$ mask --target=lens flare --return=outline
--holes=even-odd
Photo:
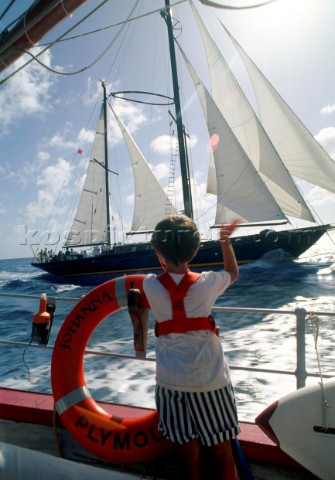
[[[218,134],[213,134],[210,138],[210,148],[214,151],[218,146],[220,139]]]

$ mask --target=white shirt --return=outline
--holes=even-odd
[[[182,391],[209,391],[218,389],[228,384],[230,380],[228,367],[225,362],[221,343],[218,337],[213,332],[206,330],[200,330],[180,334],[174,333],[160,336],[156,340],[156,383],[166,388]],[[229,274],[225,271],[217,272],[203,272],[197,281],[190,287],[184,300],[185,309],[187,318],[209,316],[216,299],[227,289],[231,282]],[[160,322],[172,319],[172,309],[170,297],[168,292],[157,279],[155,275],[149,275],[144,279],[143,287],[156,320]],[[170,274],[177,285],[184,275]]]

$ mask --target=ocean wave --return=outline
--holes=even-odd
[[[79,285],[71,284],[64,284],[60,285],[54,285],[53,288],[55,292],[55,293],[60,294],[66,292],[68,292],[80,289],[83,288]]]
[[[214,312],[220,331],[220,340],[230,365],[294,371],[296,358],[296,321],[294,312],[297,307],[305,308],[307,312],[335,312],[335,262],[333,246],[327,250],[313,249],[309,255],[294,262],[274,264],[263,259],[252,264],[241,266],[239,279],[218,299],[217,306],[264,308],[293,311],[291,313],[228,313]],[[55,279],[46,280],[46,274],[36,273],[27,260],[0,261],[0,292],[8,294],[30,294],[36,298],[23,299],[0,297],[0,338],[30,343],[33,316],[39,306],[39,295],[44,292],[50,297],[59,297],[50,336],[49,346],[53,345],[63,321],[76,302],[60,301],[62,297],[81,297],[93,288],[66,283]],[[85,355],[85,377],[87,385],[95,398],[143,406],[154,406],[154,362],[120,359],[97,355]],[[46,392],[50,392],[50,365],[52,350],[33,348],[18,348],[1,344],[0,356],[0,374],[2,386]],[[286,393],[295,389],[295,377],[232,369],[231,373],[236,395],[240,418],[251,419],[270,403]],[[104,352],[134,355],[132,326],[127,310],[122,310],[106,318],[96,329],[89,340],[88,349]],[[333,337],[335,316],[320,316],[319,339],[318,347],[324,373],[333,372]],[[308,321],[306,340],[306,369],[317,372],[316,355],[311,325]],[[148,344],[148,356],[154,356],[153,318],[150,312]]]
[[[324,275],[334,275],[335,271],[335,262],[328,267],[320,269],[317,271],[317,275],[321,276]]]

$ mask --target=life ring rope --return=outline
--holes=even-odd
[[[106,411],[99,405],[95,401],[86,385],[84,373],[84,364],[83,360],[85,349],[91,335],[98,325],[108,316],[127,306],[128,293],[131,288],[140,291],[140,307],[149,308],[144,294],[142,286],[145,275],[130,275],[117,278],[102,284],[92,290],[79,301],[66,318],[59,332],[54,346],[51,367],[51,378],[52,390],[55,402],[55,406],[63,424],[74,438],[86,449],[99,457],[112,461],[123,463],[134,463],[148,461],[171,450],[172,446],[158,430],[158,416],[156,411],[144,411],[144,415],[136,418],[124,418]]]

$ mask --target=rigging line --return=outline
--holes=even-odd
[[[127,238],[125,236],[125,230],[123,218],[123,205],[121,192],[120,187],[120,182],[118,178],[115,183],[116,188],[110,188],[110,195],[112,195],[112,215],[114,223],[114,232],[115,234],[116,217],[120,227],[117,232],[121,235],[122,243],[126,243]],[[114,150],[113,153],[113,160],[115,164],[117,170],[119,170],[118,161],[118,156],[115,152],[118,150],[115,148],[118,142],[115,142],[115,138],[113,138],[113,146]],[[108,107],[113,111],[111,104],[107,102]]]
[[[3,12],[0,16],[0,22],[6,14],[13,5],[15,2],[15,0],[12,0],[7,6]],[[5,31],[7,30],[10,25],[6,27]],[[13,23],[17,21],[16,19],[14,22],[11,23]]]
[[[64,33],[57,38],[57,39],[44,49],[35,56],[31,54],[30,55],[34,58],[32,58],[24,64],[18,68],[5,78],[1,80],[0,81],[0,85],[2,84],[13,76],[29,64],[34,60],[37,60],[37,57],[41,56],[42,54],[54,45],[61,39],[64,37],[78,26],[85,21],[105,4],[110,0],[103,0],[101,3],[90,12],[78,22]],[[29,52],[24,49],[17,49],[27,53]],[[59,72],[54,72],[57,73]]]
[[[53,207],[51,211],[45,226],[44,231],[52,228],[56,221],[52,218],[53,216],[62,194],[69,182],[71,182],[71,177],[73,174],[73,168],[72,163],[79,151],[76,151],[73,155],[70,163],[61,186],[54,202]],[[69,224],[73,222],[73,211],[77,205],[73,207],[74,199],[77,197],[73,196],[72,205],[68,205],[67,215],[63,217],[62,227],[58,231],[63,231],[70,230],[71,224]],[[98,102],[97,100],[87,123],[89,125],[91,125],[93,120],[93,112],[94,112]],[[84,137],[83,133],[79,139],[79,145],[83,145],[83,141],[87,142]],[[42,241],[42,236],[38,245],[37,250],[40,248],[41,244],[46,243]],[[78,163],[75,167],[77,169],[78,167]],[[53,220],[52,227],[51,224],[51,220]],[[87,166],[85,170],[87,170]],[[78,182],[77,187],[78,189]]]
[[[152,91],[156,90],[156,86],[158,83],[160,90],[164,86],[164,90],[172,96],[171,91],[171,83],[172,79],[171,72],[171,63],[169,49],[163,48],[162,54],[160,51],[158,41],[153,42],[154,46],[152,52],[152,66],[150,82]],[[146,159],[153,164],[157,156],[156,152],[150,146],[152,141],[155,122],[155,117],[157,113],[157,109],[152,106],[149,110],[149,129],[146,144]],[[161,9],[159,13],[154,19],[154,23],[152,27],[153,37],[154,38],[158,39],[161,31]],[[158,71],[162,71],[162,80],[159,79]],[[176,207],[175,194],[174,197],[174,202],[173,207]],[[162,67],[157,67],[160,60]],[[172,100],[174,104],[174,99],[172,99]]]
[[[69,165],[53,205],[52,209],[45,225],[44,230],[45,231],[52,229],[55,223],[55,219],[52,218],[61,197],[62,193],[71,180],[71,176],[73,175],[73,168],[72,164],[78,152],[77,150],[72,157],[71,163]],[[67,210],[67,215],[63,217],[62,227],[58,231],[64,232],[70,229],[74,217],[73,212],[77,205],[73,206],[76,196],[73,196],[73,199]],[[87,123],[91,125],[93,118],[93,113],[97,105],[98,101],[97,100]],[[40,248],[42,244],[46,245],[46,243],[42,241],[43,237],[40,238],[37,248],[36,252]],[[83,133],[79,139],[79,144],[82,145],[84,140],[87,144],[87,140],[84,139]],[[78,182],[76,182],[77,188],[78,190]],[[75,168],[78,169],[78,163]],[[62,240],[64,244],[64,239],[62,239]],[[58,247],[58,242],[57,243],[57,249]],[[90,152],[88,156],[90,156]],[[85,170],[87,170],[87,166]]]
[[[208,0],[199,0],[201,4],[211,7],[229,10],[244,10],[257,8],[262,7],[275,2],[279,0],[268,0],[261,3],[256,4],[248,6],[241,6],[241,7],[225,5],[219,4],[215,2]]]
[[[153,10],[138,16],[131,18],[128,17],[127,19],[117,23],[81,34],[65,38],[58,41],[57,42],[59,43],[64,42],[97,33],[122,25],[141,19],[154,14],[159,13],[162,9],[163,8],[158,8],[160,9]],[[172,6],[171,7],[187,2],[189,0],[180,0],[170,5]],[[49,44],[47,43],[43,44],[40,45],[42,46],[46,46]],[[135,7],[131,10],[133,11]],[[135,6],[136,6],[138,2],[137,2]]]
[[[13,48],[24,34],[31,45],[33,45],[38,42],[34,42],[30,37],[30,30],[37,28],[39,23],[44,21],[50,15],[54,8],[56,8],[65,0],[48,0],[47,5],[45,6],[39,7],[38,12],[30,18],[31,9],[29,7],[16,21],[23,23],[17,31],[12,31],[8,32],[10,41],[8,46],[7,42],[0,46],[1,53],[5,52]],[[43,1],[41,0],[36,0],[35,4]]]
[[[328,232],[328,229],[326,233],[332,244],[335,245],[335,241],[333,237],[331,236],[329,230]]]
[[[58,192],[48,219],[44,228],[44,232],[45,230],[52,229],[54,224],[55,224],[55,220],[52,218],[57,205],[61,198],[62,193],[65,189],[68,184],[71,180],[73,170],[77,165],[74,166],[74,160],[77,156],[78,152],[77,150],[73,155],[61,186]],[[62,224],[58,230],[61,232],[64,232],[70,229],[73,222],[73,212],[76,206],[73,207],[74,201],[73,199],[72,206],[68,204],[67,215],[63,219]],[[93,114],[97,106],[98,100],[97,100],[89,118],[87,124],[91,126],[93,119]],[[79,145],[82,145],[84,141],[87,145],[87,141],[84,134],[81,134],[79,141]],[[37,251],[43,243],[41,238],[37,248]],[[87,157],[91,156],[91,150],[87,156]],[[78,186],[78,182],[76,182],[77,188]],[[51,225],[51,220],[54,222]],[[75,200],[76,196],[73,197]],[[58,247],[58,242],[57,243],[57,249]],[[85,170],[87,170],[87,165]],[[64,238],[62,241],[64,242]]]
[[[111,96],[118,99],[128,101],[130,102],[156,106],[165,106],[174,104],[173,98],[166,95],[153,92],[141,91],[120,91],[116,92],[111,92],[110,95]],[[138,100],[135,98],[131,98],[123,96],[124,94],[145,95],[149,95],[165,99],[170,101],[168,103],[156,102],[151,102],[142,100]]]
[[[203,207],[202,196],[199,192],[199,189],[195,178],[194,171],[194,165],[192,153],[192,144],[191,146],[192,139],[187,132],[186,126],[189,126],[188,108],[186,108],[183,113],[184,117],[184,140],[187,147],[187,155],[189,159],[190,176],[192,180],[191,183],[191,187],[193,195],[195,201],[195,205],[196,215],[193,216],[197,219],[197,221],[204,217]],[[185,96],[185,90],[181,84],[180,89],[181,95],[183,99],[183,104],[186,105],[189,103]],[[174,38],[175,42],[180,50],[182,49],[178,40],[175,36]],[[182,83],[184,80],[184,76],[180,74],[180,82]],[[211,224],[207,219],[206,223]],[[180,65],[179,72],[182,68]],[[182,66],[184,64],[181,62]]]
[[[109,79],[111,72],[114,71],[113,76],[111,83],[114,84],[117,80],[119,78],[119,74],[122,68],[126,56],[127,46],[122,54],[122,49],[125,43],[125,41],[128,37],[128,44],[133,36],[134,32],[134,24],[127,23],[123,25],[120,29],[119,33],[123,32],[123,37],[120,42],[119,46],[106,76],[106,82],[108,78]],[[137,0],[134,6],[131,10],[127,18],[128,21],[131,17],[135,12],[138,8],[139,0]],[[116,68],[114,67],[119,58],[120,58],[119,62],[119,66]],[[130,32],[130,27],[133,29]]]
[[[54,212],[56,208],[57,203],[59,200],[61,193],[65,187],[68,182],[68,180],[70,177],[71,168],[71,164],[70,163],[61,186],[58,193],[52,209],[47,221],[45,225],[44,231],[47,231],[48,229],[52,230],[54,226],[55,222],[55,220],[51,218],[53,217]],[[41,247],[41,245],[46,245],[46,243],[42,241],[43,236],[41,236],[38,244],[36,248],[36,253]],[[51,222],[52,220],[53,220],[52,225]],[[58,244],[56,248],[57,250],[58,246]]]
[[[34,382],[32,378],[30,369],[26,361],[25,357],[28,347],[31,346],[32,342],[32,339],[31,339],[24,349],[22,357],[23,364],[24,364],[27,370],[28,379],[31,384],[36,385],[41,382],[41,380],[44,378],[38,377]]]
[[[314,342],[314,346],[316,354],[320,380],[320,384],[322,392],[323,400],[323,426],[326,430],[329,425],[329,416],[328,418],[329,411],[330,406],[331,408],[331,403],[327,400],[325,388],[323,378],[323,374],[321,366],[320,356],[317,343],[318,343],[319,332],[320,324],[320,320],[318,316],[312,312],[310,312],[308,318],[307,316],[306,322],[310,322],[312,327],[312,331]]]
[[[8,29],[13,25],[17,23],[21,20],[25,18],[27,14],[29,9],[27,10],[26,10],[15,19],[10,22],[5,28],[2,33],[9,30]],[[12,0],[11,4],[8,6],[7,7],[0,18],[0,21],[5,14],[6,14],[9,9],[15,2],[15,0]],[[63,3],[62,0],[61,1],[61,3]],[[55,5],[54,6],[58,6],[56,5]],[[50,7],[49,5],[48,7]],[[51,7],[53,8],[53,6]],[[27,33],[26,31],[25,33]],[[64,6],[63,7],[64,9]]]
[[[64,76],[70,76],[78,74],[83,72],[89,69],[93,66],[100,61],[100,60],[108,51],[112,46],[116,40],[117,40],[123,29],[123,26],[128,22],[124,22],[124,24],[117,34],[97,58],[91,63],[87,65],[79,70],[71,72],[64,72],[53,69],[37,58],[42,53],[48,49],[56,43],[60,42],[56,41],[52,43],[44,50],[35,57],[31,52],[27,50],[22,50],[29,55],[35,60],[43,67],[49,71],[56,74]],[[128,19],[138,4],[138,0],[133,8],[130,13]],[[77,23],[73,28],[79,25],[83,21]],[[104,0],[107,1],[109,0]]]
[[[13,76],[29,64],[34,60],[35,60],[42,66],[53,73],[65,76],[75,75],[81,73],[86,70],[90,68],[99,61],[102,57],[107,52],[111,45],[108,46],[96,60],[89,65],[77,71],[68,73],[56,71],[42,62],[37,58],[54,45],[68,39],[63,39],[63,37],[73,30],[101,7],[110,0],[104,0],[100,5],[93,10],[79,22],[72,27],[50,44],[46,44],[46,48],[44,49],[35,56],[31,52],[24,49],[17,49],[33,57],[27,62],[9,75],[5,78],[0,81],[0,85],[4,83]],[[129,18],[125,21],[106,28],[111,28],[118,25],[122,25],[134,20],[156,13],[162,9],[159,9],[140,16],[133,19],[129,19]],[[172,5],[174,6],[185,2],[188,0],[179,0]],[[70,37],[69,40],[73,38],[78,38],[76,37]],[[78,37],[86,35],[83,34]],[[95,34],[95,31],[91,32]],[[135,6],[138,4],[136,2]],[[102,29],[97,31],[104,30]]]
[[[31,45],[34,45],[35,42],[33,40],[30,36],[30,32],[29,29],[37,25],[39,21],[39,18],[42,17],[42,21],[45,18],[44,15],[45,10],[42,9],[42,12],[32,22],[28,20],[29,10],[28,10],[24,13],[23,22],[25,34]],[[50,14],[51,10],[53,7],[57,7],[59,5],[59,1],[55,0],[54,4],[51,3],[48,9],[50,8],[46,15]],[[63,0],[60,1],[62,7],[67,17],[69,14],[66,10],[64,6]]]
[[[33,60],[35,60],[43,67],[49,71],[56,74],[64,76],[70,76],[78,74],[83,72],[89,69],[97,63],[107,52],[112,46],[117,37],[115,37],[110,43],[95,60],[91,63],[80,69],[76,71],[70,72],[64,72],[56,70],[50,67],[40,60],[29,51],[25,50],[23,51],[27,54],[31,56]]]
[[[118,78],[126,57],[127,47],[127,38],[129,44],[134,34],[135,24],[130,22],[131,19],[139,10],[140,1],[138,0],[135,3],[128,16],[125,23],[120,27],[119,34],[120,36],[122,32],[122,37],[118,48],[106,76],[106,81],[110,78],[111,72],[114,71],[111,81],[114,85]],[[125,229],[123,217],[123,205],[121,191],[121,182],[117,179],[114,183],[114,188],[108,190],[113,192],[113,203],[112,208],[113,214],[112,214],[114,225],[114,243],[116,239],[115,233],[116,229],[116,223],[115,218],[117,218],[118,225],[121,232],[121,242],[125,243],[127,242],[127,238],[125,234]],[[114,154],[113,159],[117,171],[119,170],[117,154],[115,155],[116,148],[114,143]],[[112,111],[112,108],[109,102],[108,105]],[[125,43],[126,47],[122,53]],[[120,65],[116,65],[118,61]]]

